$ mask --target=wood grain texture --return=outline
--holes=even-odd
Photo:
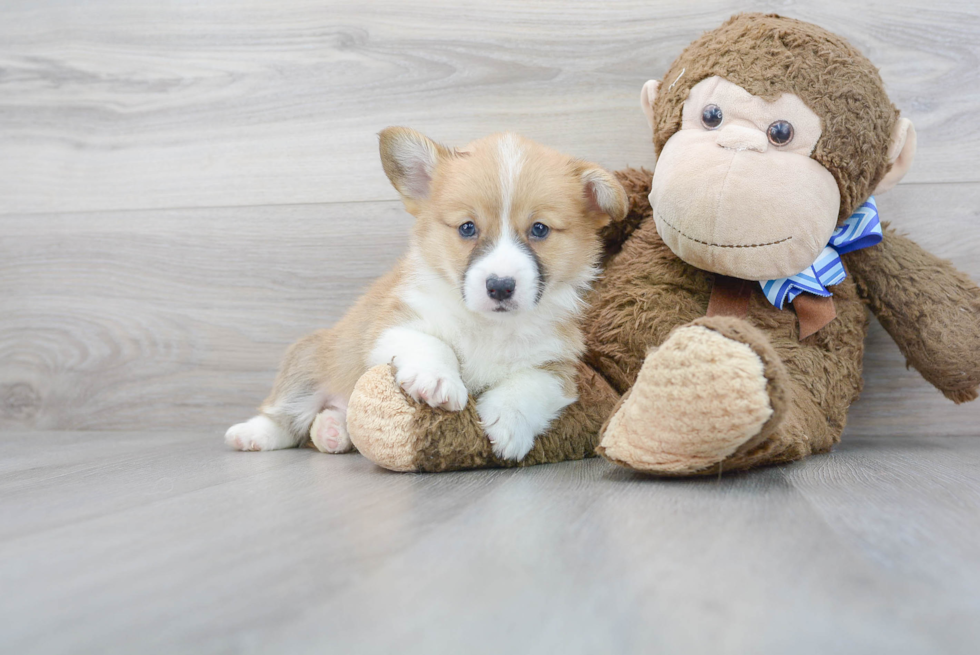
[[[810,20],[845,35],[880,67],[894,101],[919,129],[919,155],[907,182],[878,199],[882,216],[980,281],[980,13],[974,0],[869,2],[544,2],[267,0],[135,3],[128,0],[5,0],[0,18],[0,653],[560,652],[811,653],[974,653],[980,634],[980,484],[980,402],[956,408],[905,366],[896,347],[876,324],[868,340],[865,394],[852,409],[845,439],[833,453],[787,466],[709,480],[654,480],[594,460],[527,469],[419,476],[387,473],[358,456],[327,456],[308,450],[236,454],[220,444],[224,427],[249,415],[267,392],[284,347],[307,331],[331,324],[404,250],[411,225],[379,167],[375,132],[389,124],[408,124],[452,144],[508,128],[612,168],[653,164],[647,126],[637,106],[641,83],[660,74],[690,40],[737,10],[765,10]]]
[[[510,470],[428,475],[393,474],[376,468],[359,455],[331,456],[307,450],[239,454],[201,433],[26,433],[0,437],[0,649],[12,653],[599,653],[973,653],[980,634],[979,486],[980,440],[955,438],[879,439],[856,437],[832,453],[792,465],[715,479],[657,480],[618,469],[601,460]]]
[[[110,429],[147,430],[208,428],[217,432],[250,415],[268,391],[285,347],[303,334],[336,321],[366,285],[389,268],[405,249],[412,218],[395,202],[13,216],[3,217],[4,235],[0,247],[0,429]],[[976,435],[980,419],[980,402],[955,407],[912,371],[905,370],[904,360],[891,340],[876,324],[868,341],[865,394],[851,411],[849,433],[886,435],[943,434]],[[980,279],[980,184],[904,185],[880,198],[881,214],[933,251],[949,258],[976,279]]]
[[[644,81],[661,76],[686,43],[738,11],[773,11],[816,22],[847,37],[880,67],[894,101],[919,127],[919,154],[909,182],[980,182],[980,13],[974,0],[935,3],[907,0],[855,4],[846,0],[816,3],[709,0],[702,2],[559,2],[422,0],[348,3],[318,0],[214,0],[210,2],[133,3],[126,0],[12,0],[4,3],[0,28],[0,214],[127,209],[383,200],[395,198],[377,162],[375,132],[390,124],[406,124],[455,145],[494,131],[513,130],[612,168],[653,163],[648,130],[637,102]]]
[[[214,426],[252,412],[267,392],[285,346],[311,330],[333,324],[369,283],[389,269],[404,250],[412,220],[397,202],[284,207],[9,217],[4,219],[9,235],[0,246],[0,316],[0,426],[85,429]]]

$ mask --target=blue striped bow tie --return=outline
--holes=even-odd
[[[761,281],[762,290],[769,301],[780,310],[788,300],[790,304],[800,293],[807,292],[818,296],[829,297],[833,293],[826,288],[840,283],[847,277],[839,255],[878,244],[883,239],[877,207],[873,197],[869,197],[842,225],[835,230],[828,244],[810,267],[798,274],[784,278]]]

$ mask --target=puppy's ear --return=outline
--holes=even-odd
[[[587,163],[581,173],[581,178],[584,188],[585,199],[590,210],[596,213],[604,215],[600,221],[601,226],[607,224],[610,218],[615,221],[621,221],[626,217],[629,208],[628,197],[623,187],[613,175],[601,168]]]
[[[426,199],[429,195],[434,172],[441,159],[450,156],[451,150],[434,142],[417,131],[403,127],[387,127],[379,133],[380,143],[380,154],[385,173],[395,188],[402,196],[407,205]]]

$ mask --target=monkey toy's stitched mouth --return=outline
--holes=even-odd
[[[789,236],[782,239],[766,243],[752,244],[725,244],[713,243],[692,237],[686,234],[681,230],[673,225],[663,217],[662,213],[658,212],[656,218],[662,222],[683,237],[689,240],[709,247],[728,248],[754,248],[774,245],[786,242],[794,237]]]

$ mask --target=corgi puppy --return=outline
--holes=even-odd
[[[333,329],[314,332],[289,348],[273,388],[258,416],[228,429],[225,442],[240,450],[269,450],[300,446],[309,439],[321,452],[338,453],[353,449],[346,428],[346,405],[358,378],[372,366],[392,363],[396,381],[413,399],[447,411],[462,411],[471,393],[487,435],[497,456],[520,461],[532,448],[535,440],[576,396],[575,366],[585,347],[578,322],[584,307],[583,297],[596,275],[601,246],[599,230],[610,221],[626,217],[627,193],[611,174],[599,167],[562,154],[514,134],[492,135],[458,150],[445,147],[412,130],[396,126],[380,132],[380,154],[385,173],[416,220],[407,255],[389,273],[377,281]]]

